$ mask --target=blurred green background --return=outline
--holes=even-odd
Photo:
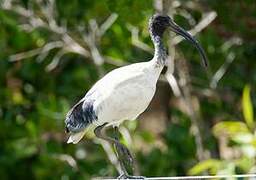
[[[113,153],[113,149],[89,134],[77,145],[66,144],[67,136],[64,132],[64,119],[67,112],[89,89],[104,74],[117,67],[132,63],[150,60],[153,46],[148,33],[148,18],[158,11],[174,17],[176,23],[188,30],[192,30],[206,51],[211,66],[206,70],[199,65],[200,58],[196,50],[188,43],[182,42],[174,47],[173,43],[176,37],[172,36],[173,41],[166,41],[170,55],[175,55],[175,68],[174,73],[180,94],[174,94],[163,74],[159,82],[156,96],[148,109],[137,121],[124,123],[120,130],[123,135],[122,141],[130,148],[137,159],[135,173],[145,176],[170,176],[183,175],[256,173],[256,128],[253,113],[256,102],[256,0],[250,0],[125,0],[100,0],[96,1],[84,0],[63,1],[59,0],[1,0],[0,17],[0,179],[88,179],[94,177],[112,177],[118,175],[118,166],[113,164],[109,158]]]

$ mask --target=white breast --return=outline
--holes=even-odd
[[[162,68],[153,66],[148,62],[142,63],[135,64],[118,69],[113,71],[96,84],[93,88],[97,93],[97,98],[94,104],[98,119],[95,124],[99,125],[106,122],[117,125],[125,120],[133,120],[145,110],[154,96],[156,87],[157,80]]]

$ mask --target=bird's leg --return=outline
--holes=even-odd
[[[120,143],[116,144],[115,143],[115,147],[120,164],[121,168],[122,168],[123,174],[122,174],[117,178],[120,179],[145,179],[145,177],[141,176],[132,176],[128,174],[126,168],[125,169],[125,164],[128,164],[134,171],[134,163],[133,158],[130,152],[126,146],[119,142],[119,133],[118,128],[116,125],[114,128],[115,136],[115,140]]]
[[[123,171],[121,175],[117,178],[120,179],[144,179],[144,177],[140,176],[132,176],[128,175],[127,171],[125,167],[125,162],[127,162],[131,165],[133,163],[133,159],[130,152],[129,151],[123,144],[118,141],[118,137],[113,138],[115,139],[109,137],[102,133],[102,129],[108,124],[106,123],[104,123],[104,124],[95,128],[94,132],[96,136],[97,137],[101,139],[105,140],[114,145],[114,146],[116,150],[117,156],[121,166],[122,171]],[[117,134],[118,132],[118,130],[116,126],[115,131]]]
[[[133,158],[130,152],[127,147],[126,147],[121,143],[120,143],[119,139],[119,133],[118,128],[116,125],[114,128],[115,136],[116,137],[114,137],[117,142],[119,142],[119,143],[115,144],[114,144],[118,158],[120,162],[120,165],[124,174],[128,175],[127,171],[125,167],[126,163],[127,164],[132,167],[133,170]]]
[[[123,154],[126,152],[128,152],[130,156],[130,153],[126,147],[117,140],[118,138],[115,137],[114,139],[107,136],[103,133],[102,134],[102,130],[107,124],[108,123],[104,123],[104,124],[95,128],[94,132],[96,136],[97,137],[104,140],[109,142],[109,143],[113,144],[114,148],[115,147],[118,159],[120,163],[122,171],[123,171],[122,174],[128,174],[126,169],[124,165],[123,159],[125,159],[122,157],[126,157]],[[129,161],[131,161],[130,158]],[[121,159],[122,158],[122,161]]]

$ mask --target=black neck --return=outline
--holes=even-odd
[[[167,63],[165,62],[167,57],[166,50],[162,41],[162,40],[161,36],[157,35],[154,35],[152,32],[151,34],[151,38],[153,42],[155,49],[154,55],[154,59],[156,59],[157,64],[161,65],[162,66],[163,66]]]

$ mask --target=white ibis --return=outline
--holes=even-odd
[[[116,147],[119,160],[123,155],[127,157],[126,160],[131,161],[131,157],[127,148],[116,139],[108,137],[101,132],[102,129],[107,126],[112,126],[117,128],[124,120],[135,120],[147,108],[155,93],[157,81],[163,68],[166,64],[167,55],[162,41],[162,37],[165,30],[169,29],[182,36],[193,44],[198,50],[205,66],[207,66],[207,59],[204,51],[197,41],[192,36],[179,26],[168,16],[167,16],[157,14],[150,18],[149,25],[149,30],[151,38],[154,44],[155,51],[154,56],[150,61],[132,64],[130,65],[115,69],[107,74],[94,85],[87,93],[68,113],[65,120],[67,132],[71,132],[67,143],[78,143],[84,135],[89,126],[93,125],[97,126],[94,131],[96,136],[111,143]],[[124,173],[122,177],[133,177],[128,175],[121,161],[120,162]]]

